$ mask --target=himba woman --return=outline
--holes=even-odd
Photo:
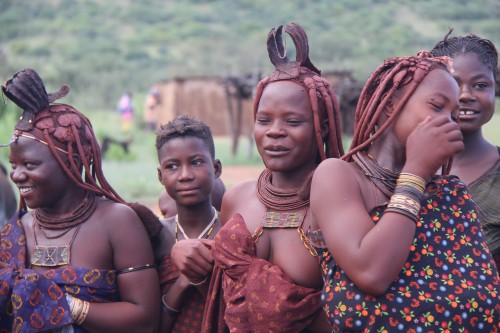
[[[311,198],[311,211],[320,231],[308,233],[318,253],[325,281],[322,296],[334,332],[498,332],[500,318],[499,281],[491,254],[487,250],[477,215],[477,209],[466,186],[455,176],[433,176],[442,165],[442,174],[447,174],[451,156],[463,150],[462,136],[456,120],[459,113],[459,88],[449,71],[449,58],[432,58],[428,52],[422,52],[416,57],[389,58],[372,73],[364,87],[356,110],[354,138],[350,149],[342,159],[328,159],[318,167],[312,181]]]
[[[215,238],[212,251],[215,264],[204,319],[204,332],[224,331],[228,329],[233,332],[330,332],[330,328],[320,303],[320,294],[322,283],[320,270],[304,234],[311,222],[311,215],[308,211],[310,178],[318,163],[328,157],[338,157],[343,153],[340,135],[338,104],[333,89],[327,81],[320,77],[320,71],[310,62],[308,41],[304,29],[292,22],[284,28],[295,44],[297,52],[296,61],[289,61],[282,40],[282,26],[271,30],[268,36],[267,45],[270,58],[276,68],[272,75],[262,80],[258,85],[254,102],[255,123],[254,134],[256,145],[266,167],[259,179],[234,186],[224,196],[222,210],[223,227]]]
[[[26,69],[17,73],[2,86],[3,93],[24,111],[14,130],[10,144],[11,178],[20,191],[20,210],[18,216],[1,230],[1,268],[0,325],[5,332],[44,332],[48,331],[67,332],[154,332],[158,329],[160,309],[158,276],[155,269],[152,249],[146,226],[154,226],[155,220],[149,215],[151,224],[145,224],[148,211],[135,204],[134,210],[127,206],[107,182],[102,172],[100,152],[91,124],[87,118],[70,105],[52,103],[70,91],[66,85],[56,94],[47,94],[43,82],[35,71]],[[141,212],[142,223],[136,212]]]
[[[482,127],[491,120],[495,110],[495,86],[497,77],[498,53],[493,43],[489,40],[473,35],[453,37],[449,38],[452,29],[443,40],[437,43],[431,52],[434,56],[448,56],[453,58],[453,75],[460,88],[460,103],[459,124],[463,135],[465,148],[462,152],[456,155],[450,173],[458,176],[468,187],[478,207],[481,224],[486,238],[486,242],[495,260],[498,270],[500,266],[500,148],[491,143],[483,136]]]

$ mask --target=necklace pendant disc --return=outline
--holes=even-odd
[[[61,246],[42,246],[36,245],[34,252],[31,259],[31,264],[35,266],[46,267],[53,267],[65,265],[70,265],[70,250],[69,245]]]

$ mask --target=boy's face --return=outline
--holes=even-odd
[[[219,177],[221,173],[221,166],[220,161],[212,159],[210,153],[203,140],[199,138],[190,136],[188,137],[181,137],[172,139],[164,143],[158,152],[160,166],[158,169],[158,174],[159,180],[164,186],[169,195],[173,198],[178,205],[190,206],[199,204],[210,199],[215,179]]]

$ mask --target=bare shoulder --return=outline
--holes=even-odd
[[[247,204],[256,198],[255,192],[256,188],[256,180],[253,180],[242,183],[236,185],[232,187],[224,194],[221,212],[221,220],[223,224],[237,212],[238,212],[241,205]]]
[[[142,222],[139,217],[132,208],[124,204],[119,203],[106,199],[100,199],[96,212],[96,216],[98,220],[99,224],[103,226],[103,231],[106,232],[109,238],[119,240],[120,238],[129,239],[138,237],[140,238],[147,237],[147,232]]]
[[[249,195],[254,195],[256,186],[256,180],[253,180],[245,182],[235,185],[228,190],[227,189],[225,196],[229,197],[228,198],[228,199],[242,197]]]
[[[354,167],[353,163],[347,162],[343,160],[334,158],[329,158],[320,163],[315,172],[313,176],[313,187],[315,183],[316,184],[323,183],[327,185],[331,185],[331,182],[348,182],[346,183],[354,182],[358,183],[359,174],[358,170]]]
[[[99,218],[103,220],[107,224],[111,224],[113,227],[117,224],[121,225],[126,224],[133,224],[137,223],[141,224],[139,218],[132,208],[124,204],[115,202],[108,199],[100,199],[96,212],[99,214]]]

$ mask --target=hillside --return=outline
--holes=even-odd
[[[153,82],[177,76],[224,75],[236,75],[253,72],[259,67],[265,74],[270,71],[265,46],[265,38],[271,27],[293,21],[301,23],[309,34],[312,60],[322,70],[351,70],[358,79],[363,80],[384,58],[394,55],[413,54],[422,49],[430,49],[452,26],[458,34],[475,33],[488,38],[500,46],[500,2],[496,0],[467,1],[463,0],[388,1],[380,0],[292,0],[282,1],[250,0],[186,0],[180,1],[166,0],[116,1],[94,0],[1,0],[0,5],[0,78],[2,82],[16,71],[25,67],[32,67],[38,70],[52,90],[64,83],[69,83],[74,91],[66,101],[86,108],[111,109],[123,91],[145,93]]]

